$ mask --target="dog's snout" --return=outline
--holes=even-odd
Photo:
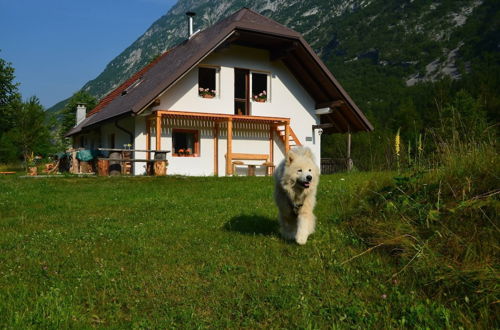
[[[311,175],[307,175],[306,177],[307,181],[311,181],[312,180],[312,176]]]

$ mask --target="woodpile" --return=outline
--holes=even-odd
[[[35,166],[31,167],[28,167],[28,176],[37,176],[37,167]]]

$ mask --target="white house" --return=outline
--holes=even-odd
[[[371,131],[373,127],[300,34],[248,9],[244,8],[206,29],[190,35],[185,41],[164,53],[102,99],[98,105],[83,117],[80,110],[80,121],[66,135],[73,137],[73,146],[94,149],[99,147],[112,148],[131,143],[133,150],[168,150],[168,173],[188,175],[233,175],[233,167],[239,175],[246,173],[248,164],[256,164],[256,174],[263,174],[283,159],[287,150],[297,144],[311,147],[319,162],[321,133]],[[146,172],[146,162],[134,162],[133,173],[140,176]],[[154,157],[154,152],[136,151],[132,158],[148,160]],[[233,166],[239,159],[245,166]]]

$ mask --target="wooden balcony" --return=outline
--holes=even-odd
[[[219,152],[218,143],[220,132],[221,124],[223,124],[227,130],[227,143],[225,171],[226,175],[233,175],[233,170],[232,162],[237,153],[233,153],[233,135],[234,127],[233,123],[259,123],[269,125],[269,162],[273,163],[274,155],[274,136],[277,126],[284,126],[284,135],[279,138],[284,142],[285,152],[289,152],[291,140],[297,140],[296,137],[292,139],[292,135],[290,127],[290,118],[278,117],[257,116],[208,113],[162,110],[158,110],[150,116],[147,122],[147,145],[146,149],[150,149],[152,130],[153,127],[155,131],[156,149],[161,151],[161,135],[164,123],[163,118],[195,120],[201,120],[213,123],[212,127],[214,139],[214,174],[217,175],[218,171],[218,158]]]

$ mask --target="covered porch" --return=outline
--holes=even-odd
[[[258,160],[267,163],[267,170],[271,172],[274,167],[275,157],[275,136],[283,145],[284,154],[288,151],[292,145],[301,145],[290,126],[290,118],[274,117],[265,117],[241,115],[219,114],[163,110],[157,110],[146,119],[146,149],[151,150],[152,143],[156,143],[154,149],[159,150],[167,149],[162,143],[162,132],[175,129],[177,125],[195,121],[204,132],[211,132],[211,135],[205,134],[206,139],[212,139],[213,150],[203,150],[202,152],[212,154],[213,162],[213,175],[219,175],[219,170],[224,166],[224,173],[229,176],[234,174],[235,165],[245,160],[254,161]],[[260,137],[268,139],[268,146],[264,152],[255,153],[247,152],[250,148],[243,150],[240,143],[240,150],[235,150],[234,141],[235,135],[240,136],[251,131],[259,131]],[[218,145],[221,138],[226,141],[226,145],[222,148]],[[145,158],[151,159],[152,155],[148,153]],[[252,140],[244,141],[251,144]]]

